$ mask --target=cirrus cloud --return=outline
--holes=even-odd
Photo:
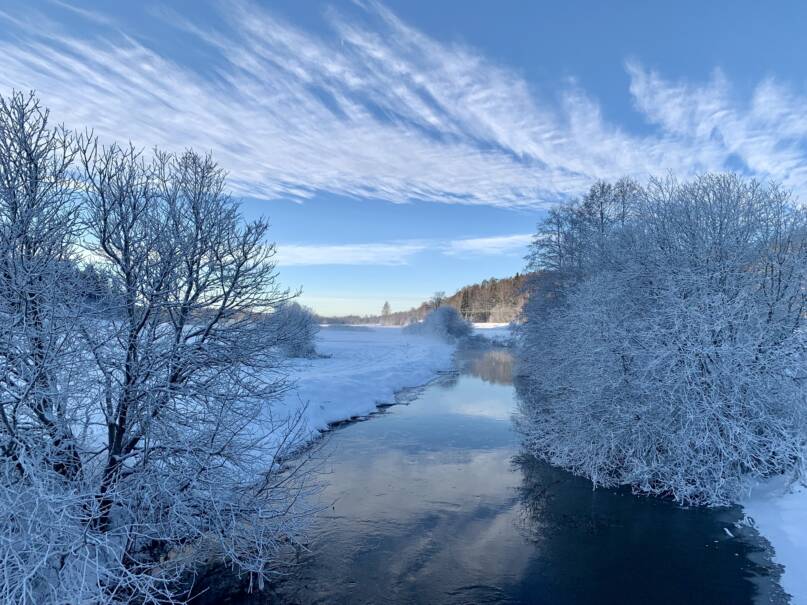
[[[229,172],[235,193],[263,198],[307,198],[324,191],[360,198],[378,198],[396,202],[419,200],[512,207],[543,205],[584,191],[594,179],[669,173],[684,177],[706,170],[738,169],[763,178],[776,178],[801,194],[807,187],[807,122],[804,111],[807,99],[775,80],[761,82],[750,100],[736,99],[729,82],[719,73],[707,83],[672,82],[634,62],[626,64],[635,107],[652,128],[640,136],[604,119],[596,100],[579,88],[567,85],[546,96],[514,70],[490,60],[471,47],[438,41],[404,22],[379,3],[361,3],[350,17],[333,10],[326,12],[327,32],[306,31],[253,4],[236,1],[220,5],[220,19],[215,25],[165,11],[152,17],[191,37],[206,61],[187,62],[134,31],[123,33],[110,15],[73,8],[63,0],[54,5],[92,23],[93,35],[81,35],[34,11],[0,13],[6,34],[0,40],[0,89],[36,89],[57,118],[76,128],[91,127],[104,139],[131,140],[140,145],[180,149],[190,146],[212,151]]]
[[[453,256],[483,256],[508,255],[523,256],[533,237],[530,233],[500,236],[458,239],[446,242],[442,240],[407,240],[369,243],[333,244],[278,244],[276,260],[279,266],[358,265],[396,266],[409,264],[415,255],[424,252],[430,252]]]
[[[389,242],[385,243],[366,243],[322,245],[318,244],[304,245],[298,244],[278,245],[276,260],[279,266],[343,265],[372,265],[391,266],[407,264],[411,257],[420,252],[425,251],[428,247],[425,243],[409,242]]]

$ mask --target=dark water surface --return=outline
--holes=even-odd
[[[511,378],[511,359],[506,349],[470,350],[458,356],[459,374],[442,379],[423,390],[410,404],[391,407],[378,417],[332,432],[327,438],[328,462],[322,501],[331,505],[314,523],[310,553],[302,554],[298,567],[269,594],[245,596],[244,603],[357,604],[405,603],[440,604],[525,603],[548,604],[587,603],[724,603],[779,602],[775,569],[765,562],[762,544],[751,530],[739,530],[733,525],[741,516],[738,510],[683,509],[667,501],[632,496],[627,490],[592,490],[590,483],[522,454],[510,420],[516,404]]]

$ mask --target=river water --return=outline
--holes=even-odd
[[[474,349],[458,353],[458,373],[437,380],[417,394],[408,404],[393,406],[364,422],[352,423],[326,436],[327,459],[320,498],[325,509],[314,522],[310,552],[304,553],[289,575],[268,594],[244,596],[241,603],[360,604],[401,603],[446,604],[688,603],[731,604],[782,602],[775,569],[767,560],[762,542],[751,530],[734,527],[741,515],[738,509],[684,509],[668,501],[634,496],[627,490],[593,490],[589,482],[524,455],[510,421],[516,405],[509,352],[499,348]]]

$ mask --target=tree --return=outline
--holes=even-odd
[[[386,301],[383,305],[381,313],[383,319],[383,317],[385,317],[389,316],[391,312],[391,308],[389,303],[390,302]]]
[[[423,335],[435,337],[451,342],[470,336],[473,330],[471,324],[462,318],[453,307],[443,306],[431,310],[421,322],[412,323],[404,327],[404,333]]]
[[[459,308],[459,312],[462,317],[467,320],[471,320],[471,308],[470,295],[468,289],[463,289],[461,294]]]
[[[520,342],[521,371],[529,377],[521,387],[525,402],[520,424],[529,448],[540,456],[588,477],[600,485],[630,484],[639,492],[671,496],[687,504],[725,504],[739,497],[749,477],[763,477],[800,467],[804,457],[805,423],[804,318],[807,277],[807,213],[776,185],[766,186],[731,175],[706,175],[688,183],[655,180],[639,191],[633,189],[630,213],[618,205],[576,204],[548,218],[559,242],[575,241],[571,254],[547,254],[543,241],[535,248],[532,261],[545,268],[543,281],[534,280]]]
[[[281,303],[271,317],[271,323],[275,330],[274,338],[285,355],[291,358],[316,357],[315,338],[320,329],[316,316],[309,308],[305,307],[294,301]]]
[[[40,466],[67,480],[78,477],[80,469],[74,436],[69,425],[61,420],[69,416],[65,396],[73,385],[76,354],[74,322],[78,309],[74,266],[78,227],[78,190],[75,175],[75,153],[73,136],[62,127],[49,128],[49,116],[34,96],[14,92],[10,98],[0,98],[0,310],[4,326],[0,340],[0,450],[7,482],[3,489],[12,489],[34,466]]]
[[[429,306],[433,309],[435,309],[443,305],[446,300],[445,292],[439,291],[434,293],[429,302]]]
[[[155,152],[150,159],[131,147],[101,146],[89,136],[76,138],[62,128],[48,126],[48,117],[35,98],[15,94],[0,101],[0,313],[6,327],[0,339],[0,554],[4,571],[0,594],[4,602],[80,603],[157,602],[182,600],[183,580],[200,562],[221,561],[262,581],[286,544],[295,539],[301,516],[299,498],[308,488],[303,456],[291,461],[300,439],[300,412],[273,416],[268,408],[286,386],[282,373],[284,329],[271,318],[292,296],[278,285],[265,221],[244,222],[226,192],[224,175],[211,158],[190,151],[177,155]]]

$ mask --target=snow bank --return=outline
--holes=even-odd
[[[296,382],[296,388],[287,393],[282,402],[286,409],[293,410],[302,403],[307,403],[305,432],[312,437],[331,423],[357,416],[363,416],[375,411],[378,404],[395,402],[395,393],[405,388],[420,386],[430,381],[438,371],[451,369],[454,345],[424,336],[405,334],[399,327],[361,326],[323,326],[317,337],[316,350],[323,358],[291,360],[290,378]]]
[[[770,542],[774,549],[774,560],[785,567],[781,581],[783,589],[792,596],[792,605],[807,605],[807,485],[788,486],[784,478],[778,478],[758,485],[751,493],[748,499],[742,503],[746,513],[752,519],[757,530]]]
[[[497,344],[504,345],[508,345],[512,338],[512,326],[508,323],[473,323],[474,334],[482,336]]]

